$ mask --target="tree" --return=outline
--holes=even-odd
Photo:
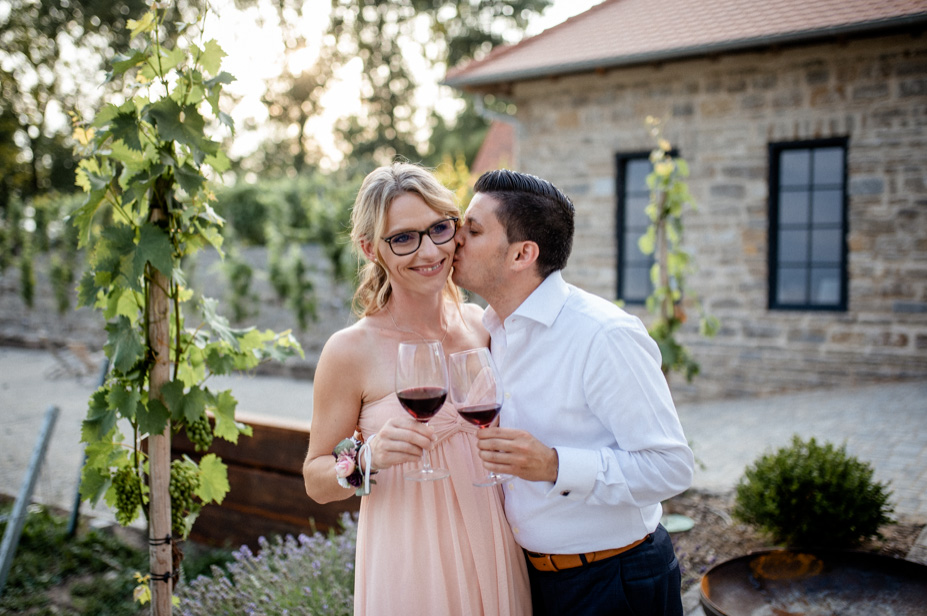
[[[330,45],[333,71],[359,59],[363,113],[345,119],[337,128],[346,156],[370,159],[379,164],[398,156],[416,160],[426,153],[422,147],[422,128],[429,122],[428,113],[415,98],[417,85],[409,58],[422,57],[430,68],[439,70],[488,53],[493,47],[520,37],[531,17],[541,12],[550,4],[550,0],[501,0],[497,2],[434,0],[403,0],[386,3],[375,0],[332,0],[332,19]]]
[[[214,198],[207,177],[228,169],[228,159],[206,132],[207,118],[230,129],[232,121],[218,107],[223,87],[234,78],[220,69],[224,53],[215,41],[203,41],[195,28],[181,23],[182,47],[164,44],[165,12],[155,7],[138,20],[127,21],[138,47],[114,58],[108,82],[131,73],[124,85],[133,89],[131,97],[104,106],[90,124],[75,120],[74,134],[81,156],[76,179],[87,199],[71,216],[80,233],[80,246],[88,250],[88,268],[79,285],[80,303],[100,309],[108,322],[106,352],[113,366],[104,385],[92,395],[81,433],[88,454],[81,481],[81,496],[93,502],[104,496],[121,524],[130,524],[141,512],[148,518],[151,568],[150,593],[153,614],[170,614],[176,540],[186,538],[203,504],[222,501],[229,488],[225,466],[215,454],[170,461],[171,436],[182,428],[198,450],[206,451],[215,436],[234,442],[251,428],[235,421],[236,402],[229,391],[215,392],[204,384],[209,375],[250,369],[267,358],[281,359],[301,350],[291,335],[232,328],[214,300],[199,298],[200,323],[187,324],[194,293],[186,287],[183,259],[208,245],[221,250],[221,219],[210,206]],[[131,426],[130,443],[125,444],[121,424]],[[109,223],[102,227],[97,222],[109,211]]]
[[[148,3],[144,0],[126,0],[118,3],[105,0],[8,0],[8,11],[0,13],[0,63],[5,67],[0,72],[0,180],[0,208],[4,208],[14,192],[24,199],[50,189],[69,190],[73,187],[75,161],[68,138],[70,130],[64,112],[73,109],[87,109],[98,100],[97,86],[99,82],[86,77],[101,74],[102,63],[111,55],[109,44],[124,45],[128,40],[125,25],[129,15],[140,13]]]

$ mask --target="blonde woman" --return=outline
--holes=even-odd
[[[450,277],[456,245],[454,239],[460,214],[453,195],[424,168],[408,163],[397,163],[376,169],[366,177],[355,202],[352,218],[352,241],[368,263],[363,266],[355,299],[358,322],[332,335],[322,351],[315,375],[312,432],[303,472],[308,495],[321,504],[353,496],[359,477],[376,472],[375,485],[359,484],[370,491],[361,500],[355,571],[355,614],[421,614],[462,615],[529,614],[531,609],[525,560],[505,520],[499,487],[473,487],[472,480],[484,472],[476,447],[476,427],[460,419],[449,402],[425,425],[416,421],[402,408],[393,390],[398,343],[412,339],[441,340],[446,354],[488,345],[488,335],[481,323],[482,308],[462,302]],[[448,479],[424,482],[404,480],[402,471],[418,468],[424,448],[429,451],[433,465],[450,470]],[[343,444],[357,429],[365,444],[356,448]],[[335,447],[342,452],[336,463]]]

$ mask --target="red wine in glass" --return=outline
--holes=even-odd
[[[425,422],[432,418],[443,405],[447,396],[447,390],[436,387],[415,387],[403,390],[397,393],[398,398],[405,409],[418,421]]]
[[[444,351],[440,342],[432,340],[402,342],[399,344],[396,367],[395,392],[402,406],[419,422],[426,423],[440,410],[448,395],[448,381],[446,361]],[[431,481],[445,478],[450,475],[447,469],[431,467],[428,449],[423,449],[421,468],[405,472],[404,477],[409,480],[420,481]]]
[[[457,408],[459,415],[465,420],[481,428],[489,426],[497,416],[501,409],[501,405],[491,404]]]
[[[482,429],[491,425],[500,412],[504,395],[501,378],[488,349],[484,347],[455,353],[449,357],[449,375],[451,398],[460,417]],[[507,480],[509,476],[499,475],[492,472],[472,484],[476,486],[488,486],[497,484]]]

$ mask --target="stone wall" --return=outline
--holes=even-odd
[[[690,186],[700,209],[686,219],[686,243],[700,270],[689,280],[709,311],[722,321],[722,332],[710,341],[689,332],[686,337],[704,371],[692,386],[673,381],[675,393],[682,397],[710,397],[927,377],[927,39],[898,35],[653,65],[513,84],[511,95],[518,107],[518,168],[551,180],[573,197],[577,210],[575,247],[565,278],[606,298],[615,298],[617,242],[615,238],[615,154],[647,151],[653,147],[644,127],[649,114],[664,119],[666,136],[690,164]],[[846,312],[771,311],[767,307],[768,147],[771,143],[848,136],[849,308]]]
[[[255,270],[251,290],[256,297],[252,314],[232,325],[239,327],[254,327],[276,331],[292,330],[304,349],[305,358],[291,358],[284,363],[268,362],[258,368],[257,372],[306,379],[312,378],[319,353],[330,335],[354,321],[349,305],[353,290],[349,283],[336,284],[331,280],[329,263],[317,246],[304,246],[304,261],[309,264],[309,277],[313,283],[317,304],[317,319],[308,324],[306,330],[300,330],[295,316],[277,296],[267,278],[267,255],[265,249],[253,247],[241,250],[241,257]],[[58,311],[51,282],[48,275],[50,257],[46,254],[38,254],[34,263],[36,280],[33,307],[27,306],[20,295],[19,268],[11,267],[0,273],[0,344],[33,348],[60,348],[68,345],[73,351],[83,349],[91,353],[101,351],[106,341],[105,322],[101,312],[86,307],[76,308],[76,292],[72,294],[71,308],[62,312]],[[228,283],[216,251],[205,250],[186,262],[185,271],[189,283],[203,295],[220,300],[220,313],[231,320],[232,312],[228,305]],[[198,325],[196,308],[191,304],[186,304],[184,310],[188,325]],[[84,271],[79,265],[75,273],[78,279]]]

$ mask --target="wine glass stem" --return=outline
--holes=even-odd
[[[423,470],[429,472],[433,471],[430,463],[430,458],[428,450],[423,450],[422,458],[422,462]]]

